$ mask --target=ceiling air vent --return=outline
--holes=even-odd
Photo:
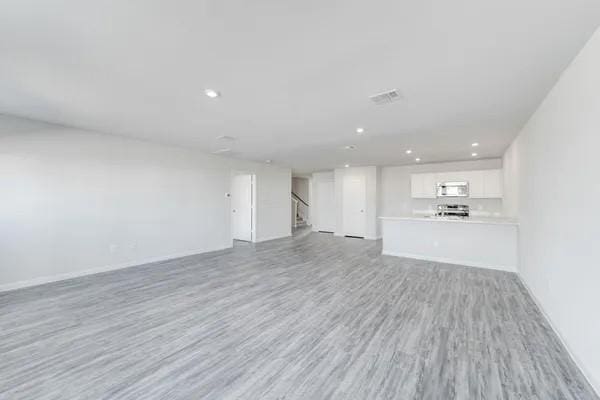
[[[235,141],[236,139],[235,137],[224,135],[223,135],[216,137],[216,140],[223,141],[232,142],[230,141]]]
[[[395,101],[400,100],[402,97],[400,93],[396,88],[392,90],[373,95],[369,97],[376,105],[381,105],[391,103]]]

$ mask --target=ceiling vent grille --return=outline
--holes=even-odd
[[[236,138],[231,136],[223,135],[216,137],[216,140],[221,141],[231,142],[236,140]]]
[[[372,101],[377,105],[381,105],[391,103],[395,101],[399,100],[403,97],[397,89],[392,90],[373,95],[368,98]]]

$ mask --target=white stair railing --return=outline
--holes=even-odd
[[[295,227],[296,229],[297,225],[298,205],[299,201],[293,198],[291,199],[292,211],[292,225],[294,229]]]

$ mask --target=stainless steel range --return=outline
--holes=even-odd
[[[470,213],[468,205],[448,204],[441,204],[437,206],[437,210],[436,215],[438,216],[445,217],[468,218]]]

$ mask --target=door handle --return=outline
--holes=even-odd
[[[361,213],[365,212],[363,211],[365,210],[360,210]]]

